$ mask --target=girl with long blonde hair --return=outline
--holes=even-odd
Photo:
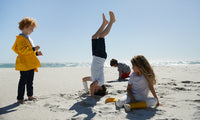
[[[116,106],[120,107],[124,106],[126,110],[126,111],[130,111],[131,109],[144,108],[159,105],[159,101],[154,88],[153,85],[157,84],[156,83],[155,74],[151,66],[146,58],[142,55],[136,55],[138,56],[134,56],[131,60],[132,66],[132,68],[134,72],[132,73],[128,82],[127,91],[127,95],[126,95],[119,99],[115,98],[109,98],[105,101],[106,103],[111,102],[116,102]],[[153,96],[154,97],[148,97],[148,94],[150,90]]]

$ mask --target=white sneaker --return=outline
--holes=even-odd
[[[124,104],[124,107],[127,112],[131,111],[131,106],[128,104]]]

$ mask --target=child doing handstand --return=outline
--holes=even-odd
[[[85,77],[82,79],[83,81],[84,88],[87,94],[89,91],[87,85],[87,81],[93,81],[90,86],[90,93],[93,98],[95,94],[96,95],[100,95],[102,96],[106,94],[106,89],[104,85],[104,63],[107,57],[107,55],[105,45],[105,36],[109,33],[113,23],[115,22],[115,17],[113,12],[111,11],[109,12],[110,18],[110,22],[107,21],[104,14],[103,15],[103,22],[101,26],[98,30],[92,37],[92,52],[93,58],[91,68],[91,77]]]

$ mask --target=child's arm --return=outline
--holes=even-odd
[[[122,71],[122,67],[120,63],[119,63],[117,67],[118,67],[119,74],[119,78],[117,79],[121,79]]]
[[[153,85],[149,85],[149,87],[153,96],[157,99],[158,103],[156,104],[159,105],[159,100],[158,99],[154,88]]]
[[[119,75],[118,79],[121,79],[122,71],[123,70],[118,69],[119,73]]]
[[[131,88],[132,90],[132,85],[130,84],[128,84],[127,88],[127,92],[129,96],[131,99],[131,103],[137,102],[136,101],[132,93]]]
[[[17,46],[19,54],[24,55],[30,54],[34,52],[32,48],[30,48],[26,41],[23,39],[18,39],[17,42]]]
[[[94,97],[94,92],[96,87],[98,83],[96,80],[95,82],[93,82],[90,86],[90,92],[92,97]]]

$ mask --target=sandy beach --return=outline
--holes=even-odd
[[[118,72],[116,68],[107,67],[104,69],[105,77],[105,84],[108,90],[108,95],[97,99],[92,98],[83,92],[82,77],[90,75],[90,67],[76,67],[54,68],[39,68],[39,72],[35,73],[34,84],[34,95],[39,99],[36,101],[27,101],[27,97],[25,94],[26,104],[20,106],[16,101],[18,80],[19,78],[19,72],[14,70],[14,68],[0,68],[0,120],[72,120],[92,119],[97,120],[105,119],[112,120],[122,120],[127,119],[144,120],[148,119],[157,120],[199,120],[200,118],[200,65],[190,65],[186,66],[153,66],[157,79],[157,83],[155,87],[156,92],[162,105],[154,108],[140,109],[134,110],[130,112],[126,112],[123,108],[116,108],[113,102],[105,104],[105,100],[110,97],[116,97],[118,98],[126,94],[126,89],[128,82],[127,80],[121,81],[115,81],[118,77]]]

